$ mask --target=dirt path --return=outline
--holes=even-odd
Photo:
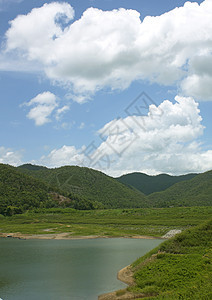
[[[15,233],[0,233],[0,237],[14,238],[23,239],[54,239],[58,240],[65,239],[87,239],[106,238],[125,238],[144,239],[155,239],[155,237],[147,236],[125,236],[121,237],[105,236],[96,235],[82,236],[74,236],[69,232],[58,233],[32,234],[33,235],[27,234],[23,234],[19,232]]]

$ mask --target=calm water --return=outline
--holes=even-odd
[[[0,240],[0,298],[6,300],[96,300],[100,294],[123,288],[125,285],[116,279],[117,273],[120,269],[131,263],[136,259],[161,243],[161,240],[126,239],[117,238],[113,239],[72,240],[21,240],[5,238]]]

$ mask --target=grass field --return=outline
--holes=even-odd
[[[133,263],[132,267],[134,271],[135,285],[127,289],[136,294],[142,294],[147,299],[156,299],[160,300],[165,299],[170,299],[203,300],[212,299],[212,270],[211,266],[212,262],[212,239],[212,219],[198,226],[189,229],[169,240],[163,243],[153,250]]]
[[[144,235],[157,237],[161,237],[168,231],[172,229],[185,229],[200,224],[211,217],[212,213],[212,207],[174,207],[176,208],[142,209],[123,209],[78,211],[70,208],[64,209],[54,209],[36,210],[19,215],[15,215],[10,217],[4,217],[0,215],[0,233],[15,233],[19,232],[23,234],[37,234],[60,233],[68,232],[72,236],[87,236],[91,235],[106,236],[110,236],[114,237],[119,236],[129,236]]]

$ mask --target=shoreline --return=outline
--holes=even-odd
[[[127,288],[123,288],[122,290],[115,291],[99,295],[98,298],[98,300],[114,300],[135,299],[134,294],[130,292],[127,291]],[[117,279],[129,286],[135,285],[134,284],[135,282],[133,276],[133,272],[131,268],[131,265],[128,265],[120,270],[117,274]],[[138,295],[141,296],[143,295]]]
[[[142,239],[163,239],[160,237],[156,237],[143,235],[129,236],[131,235],[121,236],[109,236],[99,235],[79,236],[71,236],[70,233],[66,232],[61,233],[43,234],[23,234],[18,232],[16,233],[0,233],[0,238],[14,238],[24,240],[34,239],[43,240],[74,240],[89,239],[108,238],[123,238]]]

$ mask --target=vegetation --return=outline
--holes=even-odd
[[[147,299],[212,299],[212,287],[210,279],[212,275],[211,265],[212,261],[211,241],[212,237],[211,221],[212,209],[211,203],[212,195],[212,171],[197,175],[193,174],[182,178],[172,179],[167,175],[155,176],[154,180],[157,179],[156,187],[145,186],[147,195],[151,190],[164,188],[166,184],[171,186],[164,191],[153,193],[146,196],[135,188],[139,181],[134,180],[139,176],[132,177],[135,187],[126,185],[98,171],[86,168],[74,167],[65,167],[50,169],[40,166],[26,165],[16,168],[8,165],[0,164],[0,233],[42,234],[55,233],[66,233],[71,236],[87,236],[91,235],[116,237],[145,235],[156,237],[161,237],[171,229],[180,229],[184,231],[172,239],[163,243],[158,247],[136,261],[132,266],[136,284],[128,288],[129,292],[133,292],[138,298],[140,294]],[[125,290],[118,291],[119,296],[124,295]],[[209,220],[204,224],[199,226],[204,220]],[[175,179],[182,181],[173,184]],[[188,176],[193,176],[189,181]],[[141,175],[145,178],[146,174]]]
[[[69,208],[35,209],[20,215],[14,215],[10,217],[4,217],[0,215],[0,227],[2,233],[19,232],[25,234],[36,234],[59,233],[67,232],[72,236],[87,236],[91,235],[104,236],[110,236],[114,237],[121,236],[131,236],[144,235],[158,237],[162,236],[172,229],[179,229],[183,230],[200,224],[211,217],[212,213],[212,207],[199,207],[183,208],[178,207],[174,208],[151,209],[149,208],[141,209],[111,209],[81,211]]]
[[[36,166],[28,164],[17,168],[8,165],[0,164],[0,214],[8,216],[21,213],[34,208],[45,208],[60,207],[64,208],[68,207],[80,210],[108,209],[113,208],[136,208],[159,207],[182,206],[210,206],[212,197],[212,171],[197,175],[194,178],[177,183],[173,185],[163,192],[154,193],[147,196],[137,190],[133,187],[128,187],[115,179],[100,172],[92,169],[74,166],[70,166],[52,169],[40,166]]]
[[[165,190],[176,183],[194,178],[197,174],[190,174],[178,176],[171,176],[166,174],[162,174],[154,176],[150,176],[143,173],[134,172],[136,173],[132,173],[120,176],[121,177],[116,178],[118,181],[130,187],[130,186],[135,188],[142,192],[146,195],[148,195],[155,192],[159,192]]]
[[[79,197],[75,195],[68,195],[68,198],[65,193],[58,188],[51,185],[48,185],[44,182],[38,179],[28,175],[22,173],[16,168],[8,165],[0,164],[0,214],[9,216],[22,213],[25,211],[35,208],[67,207],[70,207],[78,209],[94,209],[104,207],[101,204],[94,201],[90,201]]]
[[[54,206],[54,202],[49,192],[50,191],[47,185],[40,181],[36,179],[32,178],[20,173],[17,169],[13,167],[8,165],[0,164],[0,214],[7,215],[11,215],[21,213],[26,210],[37,207],[50,207]],[[54,191],[53,187],[51,191]]]
[[[212,204],[212,170],[207,172],[203,173],[196,176],[192,179],[177,183],[172,186],[166,190],[162,192],[154,193],[148,196],[150,206],[157,207],[181,206],[207,206]]]
[[[143,257],[139,258],[136,262],[132,264],[132,268],[134,271],[135,285],[127,289],[136,294],[141,294],[147,299],[192,299],[212,299],[212,284],[211,280],[212,276],[212,270],[211,266],[212,262],[212,219],[203,224],[185,231],[171,239],[163,243]]]
[[[52,169],[36,166],[28,165],[19,166],[18,169],[23,172],[45,182],[45,183],[63,191],[69,198],[75,198],[75,197],[99,204],[101,203],[102,207],[109,208],[123,208],[146,207],[148,206],[148,202],[146,198],[142,193],[135,189],[130,189],[123,184],[118,182],[113,178],[106,175],[101,172],[89,168],[74,166],[69,166]]]

